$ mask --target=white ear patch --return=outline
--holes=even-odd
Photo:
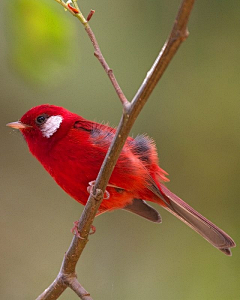
[[[48,138],[50,137],[57,131],[61,124],[63,120],[63,117],[59,115],[55,116],[53,116],[49,117],[45,123],[41,126],[41,130],[44,137]]]

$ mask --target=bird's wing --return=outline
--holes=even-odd
[[[109,147],[112,140],[116,131],[115,128],[113,128],[109,126],[104,124],[100,124],[92,121],[80,120],[75,122],[74,127],[75,129],[85,131],[89,133],[89,138],[91,139],[92,143],[105,149]]]
[[[123,209],[135,214],[136,214],[150,221],[157,223],[161,223],[162,221],[162,219],[159,213],[154,208],[147,204],[144,200],[138,199],[133,199],[132,203],[124,207]]]

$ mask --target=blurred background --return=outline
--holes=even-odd
[[[31,107],[45,103],[62,106],[89,119],[97,121],[109,121],[112,126],[117,126],[122,112],[120,103],[104,71],[93,55],[93,48],[81,24],[54,1],[17,0],[13,1],[2,0],[0,14],[0,67],[1,116],[0,123],[1,139],[0,172],[1,208],[0,212],[1,232],[0,258],[1,262],[0,299],[22,300],[34,299],[49,285],[58,273],[63,256],[72,239],[71,229],[74,221],[78,219],[83,208],[60,189],[35,159],[29,154],[27,146],[19,132],[5,127],[6,123],[17,120]],[[131,134],[146,133],[156,140],[162,168],[169,172],[171,181],[167,185],[171,190],[232,236],[236,243],[240,244],[239,218],[240,202],[240,165],[239,77],[240,53],[239,23],[240,1],[202,1],[196,2],[189,24],[190,36],[179,50],[134,126]],[[239,247],[233,250],[233,257],[227,257],[170,214],[159,207],[163,222],[160,226],[123,211],[117,211],[100,216],[94,221],[97,231],[90,239],[77,268],[79,280],[95,299],[117,300],[121,299],[208,300],[239,299],[240,264]],[[180,1],[174,0],[144,1],[140,0],[125,1],[78,1],[85,15],[92,9],[97,10],[90,23],[97,37],[104,55],[128,98],[132,99],[170,32]],[[78,298],[70,289],[59,298],[72,300]]]

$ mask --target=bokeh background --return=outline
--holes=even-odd
[[[54,1],[18,0],[12,1],[2,0],[0,14],[0,105],[0,136],[1,140],[0,171],[1,208],[0,212],[1,234],[0,260],[1,266],[0,299],[22,300],[34,299],[50,284],[57,274],[64,254],[73,238],[70,229],[74,221],[78,219],[83,208],[60,189],[30,153],[20,133],[5,127],[6,123],[17,120],[31,107],[45,103],[63,106],[87,118],[97,121],[108,120],[113,127],[117,125],[121,115],[121,105],[105,73],[93,55],[92,46],[81,24]],[[238,245],[240,244],[239,222],[240,204],[240,158],[240,100],[240,75],[239,1],[204,1],[197,1],[189,23],[190,36],[180,49],[135,124],[131,134],[147,133],[156,140],[162,167],[169,172],[171,181],[167,186],[174,192],[232,236]],[[100,216],[94,222],[98,232],[91,237],[77,268],[79,280],[95,299],[129,299],[202,300],[222,299],[235,300],[240,299],[240,256],[239,248],[233,249],[233,257],[226,257],[189,228],[160,208],[163,222],[160,226],[123,211],[118,211]],[[141,1],[137,0],[127,1],[92,0],[79,2],[86,16],[91,8],[97,10],[90,23],[101,46],[103,53],[129,99],[133,97],[170,32],[180,1],[175,0]],[[72,300],[78,297],[69,289],[59,298]]]

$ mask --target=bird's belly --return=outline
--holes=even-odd
[[[56,165],[48,169],[47,170],[61,188],[68,194],[73,198],[83,205],[85,205],[88,199],[89,194],[87,190],[90,182],[95,180],[98,174],[100,166],[95,165],[95,169],[93,165],[89,169],[86,165],[83,169],[82,167],[84,164],[79,165],[79,167],[76,167],[76,163],[68,163],[67,168],[65,164],[60,162]],[[131,202],[134,197],[134,193],[126,190],[112,187],[108,186],[99,210],[101,212],[122,208]],[[109,199],[107,196],[109,193]]]
[[[62,189],[77,201],[84,205],[86,204],[89,194],[87,190],[90,182],[96,180],[99,171],[104,158],[105,157],[91,148],[83,147],[74,147],[74,145],[68,148],[68,151],[64,150],[64,141],[62,141],[58,148],[53,148],[49,153],[48,158],[44,157],[44,162],[42,162],[45,168],[55,180]],[[100,211],[112,210],[122,208],[129,204],[134,198],[145,199],[140,197],[139,191],[144,191],[146,187],[145,182],[145,178],[147,174],[147,170],[140,164],[136,164],[136,160],[134,157],[130,159],[123,156],[118,162],[109,181],[110,184],[117,187],[113,187],[107,186],[107,190],[110,195],[109,199],[104,199],[100,207]],[[64,151],[59,151],[60,148]]]

